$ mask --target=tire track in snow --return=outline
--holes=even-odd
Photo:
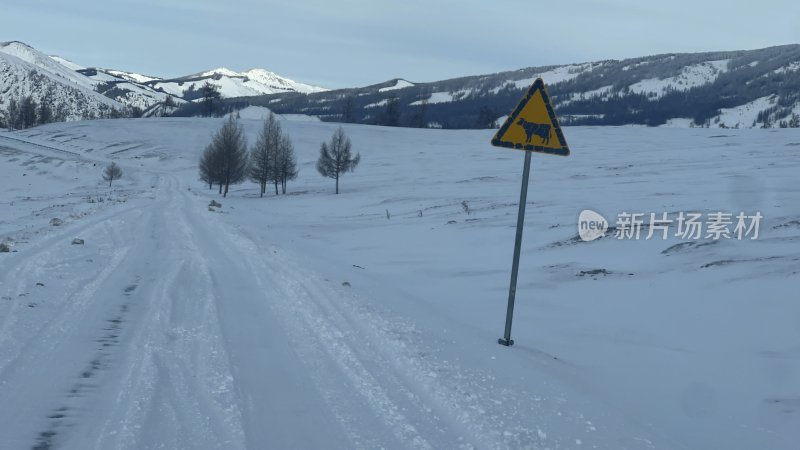
[[[184,222],[176,232],[166,232],[181,217],[172,213],[182,206],[176,203],[177,182],[167,179],[166,198],[126,212],[133,215],[112,214],[80,228],[92,235],[92,242],[105,241],[92,256],[104,267],[58,303],[47,322],[37,326],[28,342],[13,343],[15,358],[8,358],[7,371],[0,370],[0,400],[23,405],[12,420],[3,420],[4,426],[23,425],[11,442],[0,435],[0,448],[15,448],[27,445],[17,440],[31,427],[29,446],[36,448],[139,448],[142,441],[157,446],[171,441],[174,447],[243,448],[235,401],[231,400],[232,382],[216,326],[213,297],[197,295],[208,285],[208,276],[192,257],[195,251],[185,252],[181,232],[189,228]],[[68,275],[72,264],[59,262],[62,257],[72,258],[58,242],[77,228],[70,229],[39,244],[39,252],[29,252],[17,265],[17,290],[42,275],[56,276],[64,269]],[[163,408],[177,410],[177,427],[147,441],[148,428],[164,419]],[[4,320],[7,332],[17,321]],[[9,353],[9,342],[4,342],[3,352]],[[199,291],[190,290],[196,284]]]
[[[356,348],[366,344],[355,334],[357,330],[340,314],[333,315],[323,309],[310,294],[297,286],[308,281],[301,272],[288,272],[279,268],[280,263],[270,264],[253,250],[258,247],[242,237],[223,228],[222,224],[198,217],[191,221],[196,224],[204,222],[213,225],[203,234],[216,240],[215,258],[241,261],[236,269],[246,272],[244,278],[256,286],[255,291],[261,293],[260,297],[253,300],[266,302],[281,318],[295,353],[302,359],[307,371],[315,374],[315,382],[352,443],[358,448],[373,448],[383,446],[422,449],[437,448],[428,438],[433,438],[435,442],[458,442],[458,436],[448,435],[450,428],[437,425],[440,421],[430,409],[421,408],[418,396],[416,404],[412,399],[415,394],[398,382],[392,371],[362,355]],[[372,424],[365,424],[365,406],[371,417]],[[384,431],[371,429],[377,423]]]
[[[486,448],[494,449],[525,448],[571,449],[576,446],[574,437],[549,436],[544,430],[554,423],[569,424],[573,428],[587,431],[582,441],[589,445],[593,444],[596,427],[579,412],[571,412],[560,396],[548,399],[527,390],[520,391],[507,388],[490,374],[462,367],[455,363],[434,357],[436,350],[428,347],[413,325],[396,318],[388,317],[344,294],[339,293],[317,275],[294,263],[292,259],[284,258],[279,265],[272,265],[270,273],[275,273],[291,289],[320,308],[322,316],[315,322],[340,323],[347,322],[352,330],[349,337],[352,342],[374,342],[376,345],[352,345],[362,361],[381,361],[388,376],[382,376],[381,384],[414,396],[417,408],[449,431],[435,434],[440,440],[435,447]]]
[[[204,266],[190,228],[180,211],[185,207],[173,196],[168,204],[159,209],[156,228],[162,233],[156,241],[160,258],[148,269],[154,277],[153,284],[140,294],[149,298],[143,320],[127,345],[131,350],[110,412],[93,444],[93,448],[136,448],[162,446],[177,448],[240,448],[244,447],[241,417],[233,391],[233,383],[226,354],[221,343],[213,295],[209,282],[208,268]],[[172,192],[178,191],[176,183],[172,181]]]
[[[462,367],[455,363],[437,358],[435,352],[415,330],[414,326],[394,318],[387,318],[299,265],[290,256],[275,256],[276,249],[272,247],[267,252],[241,229],[226,236],[255,268],[254,272],[262,275],[264,289],[278,292],[268,300],[275,304],[292,331],[293,344],[303,351],[306,359],[316,366],[317,372],[325,374],[316,381],[332,390],[331,403],[348,402],[336,394],[336,387],[326,383],[326,365],[319,362],[322,358],[334,362],[372,407],[390,424],[399,419],[391,417],[392,408],[406,412],[405,421],[413,423],[416,433],[433,447],[486,448],[573,448],[576,444],[572,437],[549,436],[543,429],[565,426],[587,432],[583,440],[591,446],[597,428],[579,412],[570,411],[562,397],[546,398],[532,392],[509,389],[490,374]],[[373,380],[377,381],[385,395],[372,396],[370,388]],[[343,420],[358,428],[358,423],[347,416],[347,407],[340,408]],[[399,431],[396,437],[408,447],[408,436]]]
[[[106,321],[107,325],[103,329],[103,335],[95,341],[99,344],[94,357],[81,372],[78,378],[69,390],[63,405],[55,409],[48,415],[49,425],[46,430],[39,432],[33,450],[47,450],[53,448],[56,437],[71,426],[70,421],[75,419],[72,415],[72,411],[78,411],[82,408],[83,399],[93,393],[98,386],[92,379],[98,376],[100,372],[111,364],[113,359],[112,350],[119,345],[123,324],[127,318],[127,314],[130,309],[130,299],[120,306],[119,311],[114,317]],[[125,288],[123,295],[128,298],[136,288],[136,283]]]
[[[269,302],[276,304],[280,313],[293,331],[294,343],[302,351],[308,362],[318,366],[318,382],[330,390],[332,406],[342,415],[341,419],[351,423],[353,436],[359,436],[363,425],[349,415],[348,409],[358,409],[357,405],[338,392],[341,388],[326,381],[327,373],[319,360],[327,360],[345,377],[356,394],[364,399],[369,407],[394,434],[401,448],[491,448],[496,446],[468,427],[447,417],[446,409],[429,400],[428,392],[420,392],[418,383],[407,381],[406,374],[414,366],[407,366],[401,355],[387,351],[392,337],[370,331],[369,322],[382,320],[374,315],[356,318],[338,302],[347,300],[314,275],[297,266],[283,255],[277,263],[263,258],[252,250],[258,246],[239,235],[229,237],[243,254],[250,254],[257,273],[263,274],[266,280],[262,285],[278,292]],[[347,407],[336,407],[343,402]],[[374,447],[372,442],[364,448]]]
[[[80,289],[78,296],[70,296],[64,303],[68,306],[43,329],[47,341],[54,342],[55,346],[33,349],[40,356],[38,360],[53,367],[54,361],[47,361],[47,353],[59,352],[69,355],[73,360],[85,357],[88,361],[83,368],[71,377],[62,372],[58,385],[70,378],[75,379],[60,397],[59,405],[49,412],[43,428],[36,436],[33,448],[41,450],[70,445],[74,436],[69,431],[85,426],[85,419],[95,403],[97,397],[108,382],[109,373],[116,361],[116,352],[121,343],[131,310],[135,307],[136,298],[132,298],[140,280],[139,275],[129,284],[121,282],[131,270],[131,258],[136,259],[141,250],[138,246],[124,245],[141,225],[142,208],[133,208],[124,215],[116,215],[114,220],[104,220],[99,223],[112,251],[111,262],[106,264],[98,276]],[[99,325],[100,330],[94,332],[88,331],[92,324]],[[19,364],[31,371],[31,365]],[[112,295],[118,286],[125,286]],[[130,212],[136,213],[132,218],[127,217]],[[99,238],[97,234],[91,233],[95,240]],[[92,341],[90,345],[86,345],[86,338]]]
[[[0,348],[7,345],[5,341],[11,337],[8,332],[8,328],[20,310],[24,310],[19,302],[12,301],[27,292],[28,287],[41,280],[32,279],[32,275],[43,272],[45,263],[58,261],[60,255],[73,237],[78,235],[95,236],[97,241],[105,234],[109,236],[112,244],[120,250],[127,249],[126,242],[118,233],[111,235],[110,222],[123,220],[131,214],[137,214],[147,206],[141,205],[127,207],[123,210],[110,212],[93,217],[91,221],[66,227],[59,231],[13,255],[3,262],[2,266],[6,275],[0,281],[0,287],[8,286],[5,302],[13,302],[6,306],[0,326]],[[110,257],[111,262],[104,265],[113,264],[120,255]],[[2,359],[0,359],[0,370],[2,370]],[[0,303],[0,312],[4,305]]]
[[[103,268],[88,277],[64,286],[63,297],[27,311],[28,316],[21,316],[22,311],[13,311],[4,321],[1,333],[3,358],[0,363],[1,400],[21,404],[14,417],[1,417],[4,424],[18,428],[40,427],[34,446],[49,448],[57,435],[63,428],[61,424],[67,422],[67,408],[57,407],[46,413],[44,402],[50,397],[78,397],[94,385],[89,380],[101,366],[101,361],[94,359],[79,373],[80,362],[74,358],[83,354],[86,344],[81,341],[87,327],[102,320],[102,313],[110,307],[104,300],[104,293],[98,293],[118,269],[130,251],[130,247],[119,245],[108,223],[93,223],[84,229],[94,231],[93,238],[105,244],[99,246],[109,252],[102,257]],[[64,243],[42,250],[23,260],[14,272],[17,277],[15,291],[23,291],[35,280],[47,276],[56,277],[63,270],[69,272],[70,263],[60,264]],[[76,374],[79,381],[69,386],[69,379]],[[48,416],[39,427],[39,414]]]
[[[100,285],[106,281],[120,265],[131,248],[123,247],[114,251],[103,268],[96,276],[74,293],[70,294],[61,302],[63,306],[51,317],[39,326],[39,332],[34,334],[33,339],[21,342],[14,339],[15,333],[10,333],[9,329],[14,325],[20,310],[24,310],[21,302],[16,302],[0,327],[0,341],[4,349],[5,356],[0,362],[0,379],[5,378],[7,372],[19,363],[19,359],[38,348],[45,347],[52,351],[62,341],[64,336],[74,332],[76,328],[82,326],[80,319],[82,315],[90,306]],[[35,283],[29,277],[29,273],[38,273],[41,268],[41,263],[48,260],[39,258],[28,261],[19,268],[17,272],[22,274],[17,281],[14,292],[22,293]]]

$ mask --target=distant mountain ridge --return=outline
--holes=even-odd
[[[655,55],[637,58],[533,67],[518,70],[421,83],[398,78],[366,87],[332,90],[297,82],[260,68],[239,72],[223,67],[175,78],[163,78],[115,69],[85,67],[57,56],[48,56],[23,43],[14,41],[0,44],[0,123],[7,122],[9,100],[29,97],[40,105],[49,104],[54,120],[174,115],[187,116],[202,114],[201,87],[207,82],[217,85],[223,98],[217,102],[214,113],[220,115],[251,106],[265,107],[284,116],[302,115],[329,121],[397,126],[455,128],[491,128],[504,119],[537,77],[543,78],[562,125],[619,125],[636,124],[654,126],[761,127],[796,126],[800,121],[800,45],[785,45],[756,50]]]
[[[223,97],[238,97],[290,92],[297,93],[323,92],[324,88],[297,82],[264,69],[253,69],[243,72],[220,68],[181,77],[167,79],[114,69],[86,67],[58,56],[49,56],[22,42],[13,41],[0,43],[0,123],[7,114],[11,98],[18,102],[29,96],[39,105],[46,103],[59,112],[55,120],[73,120],[110,117],[169,115],[178,106],[197,100],[197,93],[206,81],[215,84]]]
[[[304,93],[322,92],[327,89],[294,81],[264,69],[253,69],[243,72],[238,72],[225,68],[219,68],[175,78],[161,78],[117,70],[97,68],[84,68],[77,71],[98,82],[98,91],[125,104],[139,107],[145,110],[164,102],[167,96],[173,97],[173,103],[178,105],[197,100],[197,94],[205,83],[209,82],[217,86],[223,98],[233,98],[280,93]]]
[[[800,114],[800,45],[786,45],[756,50],[659,55],[621,60],[608,60],[565,65],[532,67],[513,71],[421,83],[398,79],[364,87],[298,95],[287,93],[224,100],[222,107],[227,110],[249,106],[265,106],[280,114],[304,114],[318,117],[322,120],[387,125],[457,128],[487,128],[493,126],[514,108],[524,92],[538,76],[543,78],[562,124],[571,125],[616,125],[637,124],[655,126],[768,127],[790,123],[794,114]],[[191,115],[197,113],[193,105],[187,105],[175,113],[181,115]]]
[[[238,72],[225,68],[217,68],[211,70],[181,77],[168,79],[155,78],[141,83],[155,90],[164,92],[177,97],[183,97],[185,91],[193,86],[198,90],[204,82],[208,81],[218,86],[221,94],[225,98],[232,98],[289,92],[296,93],[302,93],[323,92],[327,89],[297,82],[263,69],[253,69],[243,72]]]

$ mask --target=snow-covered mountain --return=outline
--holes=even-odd
[[[145,110],[159,103],[163,103],[168,95],[144,84],[144,82],[156,80],[157,78],[122,71],[97,68],[88,68],[56,55],[47,56],[27,45],[19,42],[9,43],[10,49],[8,53],[15,54],[30,63],[34,64],[41,69],[57,75],[64,79],[72,81],[84,87],[97,92],[123,105]],[[179,98],[174,98],[174,103],[178,104],[182,102]]]
[[[158,77],[153,77],[137,73],[118,70],[104,69],[104,71],[110,75],[128,80],[133,82],[140,83],[144,83],[156,80],[162,79]]]
[[[75,63],[62,57],[55,55],[50,55],[50,58],[62,65],[71,70],[78,71],[86,68],[85,67]]]
[[[144,80],[152,81],[157,79],[138,74],[115,70],[96,68],[84,68],[77,71],[91,79],[94,84],[94,89],[106,96],[131,107],[146,111],[150,108],[164,103],[167,97],[173,97],[171,102],[177,105],[186,102],[179,96],[175,96],[147,84]]]
[[[207,82],[216,86],[222,97],[229,99],[279,93],[303,93],[322,92],[326,89],[297,82],[263,69],[253,69],[243,72],[238,72],[225,68],[220,68],[176,78],[169,79],[112,69],[96,68],[79,68],[78,71],[93,80],[98,91],[127,105],[140,108],[145,111],[164,102],[168,96],[172,98],[172,102],[176,105],[196,101],[200,98],[202,86]]]
[[[261,68],[240,72],[222,67],[172,79],[114,69],[86,67],[57,56],[48,56],[20,42],[0,43],[0,111],[5,111],[9,99],[31,94],[37,102],[46,97],[63,112],[63,120],[124,115],[162,116],[174,114],[188,116],[201,114],[202,87],[209,82],[218,87],[222,100],[213,113],[220,114],[250,106],[266,107],[282,115],[314,116],[322,120],[413,127],[482,128],[496,126],[514,106],[536,78],[543,77],[563,125],[608,125],[641,124],[655,126],[761,127],[800,125],[800,45],[787,45],[756,50],[681,54],[666,54],[621,60],[608,60],[553,66],[540,66],[499,73],[420,83],[397,78],[370,86],[332,91],[295,81]]]
[[[305,93],[324,92],[324,88],[297,82],[264,69],[253,69],[241,72],[220,68],[181,77],[168,79],[115,69],[84,66],[59,56],[49,56],[20,41],[0,43],[0,112],[0,118],[4,118],[10,98],[15,98],[18,102],[29,94],[38,105],[45,99],[62,113],[57,120],[72,120],[84,118],[124,115],[138,115],[153,116],[169,114],[179,105],[199,99],[201,88],[207,81],[217,86],[223,98],[247,97],[279,93]]]
[[[260,95],[282,93],[306,93],[323,92],[327,89],[297,82],[263,69],[253,69],[242,72],[238,72],[225,68],[217,68],[211,70],[173,79],[155,79],[143,82],[146,85],[179,97],[187,97],[186,90],[199,90],[206,81],[216,85],[223,98],[232,98],[256,96]]]
[[[800,114],[800,45],[787,45],[757,50],[682,54],[665,54],[622,60],[609,60],[554,66],[531,67],[514,71],[421,83],[398,79],[365,87],[314,93],[307,96],[271,95],[249,100],[250,105],[266,106],[280,114],[304,114],[316,116],[323,120],[405,126],[439,126],[447,128],[487,128],[510,112],[537,77],[543,78],[561,120],[564,124],[618,125],[627,124],[726,127],[777,127],[790,122],[793,114]],[[386,114],[390,104],[396,114]]]
[[[72,120],[110,115],[113,110],[125,110],[125,105],[101,94],[95,90],[96,83],[89,78],[67,67],[66,62],[58,62],[25,44],[20,42],[13,41],[0,43],[0,116],[4,121],[8,111],[9,102],[12,98],[18,101],[23,98],[29,96],[38,104],[46,103],[52,110],[58,120]]]

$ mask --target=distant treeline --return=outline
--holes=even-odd
[[[0,128],[5,128],[10,131],[29,128],[43,124],[66,121],[70,117],[70,113],[65,103],[55,102],[50,94],[37,101],[31,94],[18,99],[13,97],[9,99],[6,109],[0,113]],[[100,119],[108,119],[128,117],[141,117],[141,111],[136,108],[119,109],[100,104],[97,114],[86,107],[81,118],[85,120]]]

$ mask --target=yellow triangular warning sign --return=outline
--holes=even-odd
[[[565,156],[569,155],[569,149],[551,104],[542,79],[538,77],[519,104],[498,131],[490,143],[495,146],[553,154]]]

